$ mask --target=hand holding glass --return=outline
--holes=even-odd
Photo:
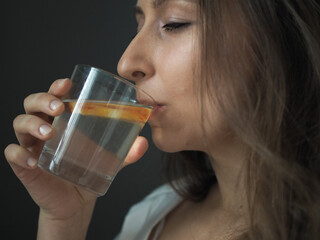
[[[39,159],[39,167],[49,172],[84,188],[100,196],[105,194],[112,181],[119,170],[127,154],[136,138],[151,114],[152,108],[155,104],[154,100],[146,93],[128,81],[105,71],[86,65],[77,65],[71,77],[72,85],[71,90],[63,99],[65,110],[62,114],[54,119],[53,126],[55,130],[53,138],[46,142]]]

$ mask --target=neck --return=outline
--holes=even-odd
[[[220,148],[220,152],[216,151],[212,155],[212,166],[215,172],[217,179],[218,185],[217,189],[214,194],[220,194],[221,206],[222,208],[236,215],[241,216],[246,215],[247,211],[247,203],[245,185],[245,178],[244,180],[246,170],[245,165],[245,153],[240,149],[244,149],[244,146],[240,144],[233,140],[232,144],[224,145],[224,147]],[[208,197],[211,198],[214,193],[210,193]]]
[[[223,166],[213,163],[217,179],[218,185],[218,194],[220,195],[221,203],[222,208],[231,212],[237,215],[241,216],[245,215],[247,208],[247,202],[245,192],[244,181],[243,174],[237,173],[239,174],[233,174],[232,171],[241,170],[243,169],[239,166],[239,169],[235,169],[235,166],[229,167]]]

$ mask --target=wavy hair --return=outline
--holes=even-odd
[[[247,170],[246,187],[249,209],[250,228],[239,239],[262,240],[318,240],[320,236],[320,11],[319,0],[199,0],[199,19],[202,27],[200,36],[201,48],[201,81],[199,85],[199,94],[202,112],[202,119],[206,120],[206,106],[202,96],[208,96],[214,106],[218,106],[228,123],[235,133],[248,147],[246,166]],[[208,156],[200,152],[183,152],[177,157],[167,159],[167,175],[174,188],[187,199],[199,201],[205,198],[210,188],[216,181]],[[228,101],[222,94],[228,92]]]

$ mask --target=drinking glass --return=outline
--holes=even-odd
[[[54,134],[52,139],[46,141],[39,159],[38,166],[44,170],[70,182],[86,189],[100,196],[104,195],[122,165],[127,154],[136,138],[148,119],[155,103],[151,96],[127,80],[103,70],[87,65],[77,65],[75,68],[71,78],[72,86],[70,90],[62,99],[65,106],[64,112],[53,120]]]

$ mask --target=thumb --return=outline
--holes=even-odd
[[[128,153],[123,165],[123,167],[133,163],[140,159],[145,153],[147,150],[149,145],[147,140],[145,137],[139,136],[138,136],[132,146]]]

